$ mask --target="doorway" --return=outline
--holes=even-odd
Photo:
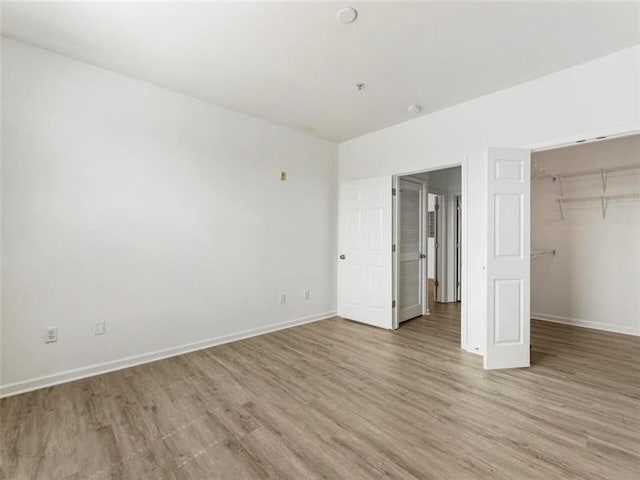
[[[396,289],[395,293],[397,324],[435,312],[439,315],[454,316],[461,321],[462,281],[463,272],[462,251],[462,168],[458,166],[396,177],[397,192],[394,212],[396,217],[394,236]]]

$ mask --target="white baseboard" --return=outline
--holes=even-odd
[[[296,319],[258,328],[221,336],[152,352],[79,368],[0,386],[0,398],[11,396],[76,380],[106,373],[179,355],[272,332],[333,317],[337,313],[332,311],[312,316]]]
[[[539,313],[531,313],[531,318],[534,319],[550,322],[571,325],[586,328],[631,335],[640,336],[640,332],[637,328],[614,325],[606,323],[596,322],[551,315]]]
[[[469,348],[463,347],[463,349],[467,352],[481,356],[484,356],[484,352],[482,348],[478,347],[479,348]]]

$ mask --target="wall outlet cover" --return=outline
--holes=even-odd
[[[50,343],[57,342],[57,328],[49,328],[45,330],[45,343]]]
[[[105,322],[103,321],[99,321],[95,323],[95,330],[94,334],[97,335],[103,335],[105,332]]]

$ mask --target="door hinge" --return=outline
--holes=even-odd
[[[439,281],[437,280],[434,281],[434,286],[437,287],[439,286]]]
[[[439,210],[440,206],[439,203],[436,202],[434,206],[435,211],[436,210]]]
[[[392,252],[395,252],[396,250],[396,246],[394,243],[392,246]]]
[[[394,299],[392,302],[392,308],[396,308],[396,302]]]
[[[392,196],[396,196],[396,188],[392,188]]]

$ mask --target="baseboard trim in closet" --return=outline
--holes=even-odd
[[[576,326],[586,328],[616,333],[638,336],[640,336],[640,331],[636,328],[624,326],[614,325],[606,323],[596,322],[559,316],[537,313],[531,313],[531,318],[543,321]]]

